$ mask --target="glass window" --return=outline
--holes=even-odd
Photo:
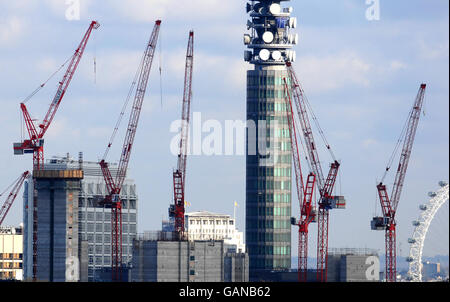
[[[129,227],[129,233],[136,233],[136,224],[130,224]]]
[[[96,220],[99,221],[103,220],[103,213],[101,212],[97,212],[96,215]]]
[[[136,213],[130,213],[128,218],[130,219],[127,221],[132,222],[136,222]]]
[[[90,221],[94,221],[94,213],[92,212],[87,212],[87,219]]]
[[[98,254],[102,254],[102,245],[96,245],[95,248],[95,253]]]

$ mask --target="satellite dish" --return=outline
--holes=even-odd
[[[244,60],[246,61],[250,61],[252,57],[252,52],[250,51],[245,51],[244,54]]]
[[[271,57],[272,55],[272,57],[275,61],[279,61],[280,60],[282,55],[280,51],[273,51]]]
[[[290,50],[286,52],[286,59],[291,62],[295,62],[296,58],[296,54],[295,51]]]
[[[265,49],[263,49],[259,52],[259,56],[261,60],[266,61],[269,59],[270,55],[270,54],[269,50]]]
[[[270,4],[269,11],[272,15],[276,15],[280,14],[281,10],[281,8],[280,4],[274,3],[271,6]]]
[[[266,43],[272,43],[272,42],[274,38],[274,36],[272,32],[268,31],[266,31],[262,36],[263,41]]]
[[[251,43],[251,36],[247,34],[244,34],[243,40],[245,45],[247,45]]]
[[[249,20],[247,20],[247,29],[249,29],[253,27],[255,25]]]
[[[297,26],[297,18],[295,17],[291,17],[289,20],[289,27],[295,29]]]
[[[260,3],[256,3],[258,4],[253,5],[253,10],[256,14],[257,13],[261,14],[263,9],[264,9],[264,6]]]
[[[288,43],[292,44],[294,39],[294,35],[293,34],[289,34],[288,37]]]
[[[295,62],[296,60],[296,52],[294,51],[292,51],[292,57],[291,62]]]

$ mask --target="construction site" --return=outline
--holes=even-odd
[[[195,70],[197,65],[203,71],[213,60],[208,61],[203,30],[182,28],[184,46],[166,53],[172,31],[164,31],[165,18],[147,21],[138,59],[131,58],[117,72],[128,79],[128,88],[115,100],[93,103],[101,91],[87,88],[77,111],[89,106],[89,111],[106,120],[102,127],[92,125],[95,141],[102,149],[90,142],[75,149],[67,143],[62,156],[55,150],[59,128],[68,140],[91,135],[88,129],[74,135],[66,119],[59,118],[67,103],[75,103],[72,90],[81,88],[77,78],[94,72],[95,82],[103,89],[102,58],[101,44],[106,38],[99,32],[112,24],[92,19],[78,37],[58,32],[60,42],[76,46],[74,53],[33,90],[22,85],[22,90],[31,91],[8,115],[13,116],[20,108],[20,120],[13,125],[22,132],[20,140],[1,142],[8,147],[8,170],[3,169],[10,183],[0,183],[0,212],[0,279],[33,282],[389,282],[423,282],[424,247],[432,246],[428,227],[437,220],[445,227],[435,226],[448,235],[448,178],[448,171],[429,176],[422,173],[423,157],[433,160],[434,150],[421,147],[428,139],[420,134],[422,120],[434,115],[431,104],[436,96],[426,97],[430,85],[426,76],[408,85],[394,109],[388,109],[385,102],[373,105],[390,111],[381,122],[385,142],[378,144],[366,139],[369,151],[361,157],[360,151],[346,156],[345,135],[337,134],[350,118],[337,111],[334,103],[347,97],[341,94],[324,106],[321,99],[307,97],[308,81],[296,49],[301,44],[299,24],[290,0],[258,0],[241,2],[241,30],[246,28],[240,48],[233,56],[239,58],[245,69],[239,76],[245,80],[236,111],[242,111],[244,156],[230,156],[218,166],[213,166],[216,156],[196,155],[196,149],[216,148],[218,144],[212,134],[198,146],[195,142],[197,128],[192,115],[215,102],[201,95],[218,69],[201,74]],[[169,149],[165,143],[173,133],[156,128],[155,110],[166,113],[179,122]],[[416,185],[425,176],[437,190],[417,196]],[[14,227],[6,227],[7,216],[11,209],[23,215]],[[167,80],[163,63],[166,55],[172,57],[168,65],[179,73]],[[448,276],[428,265],[434,280],[448,280]],[[238,129],[231,129],[231,145],[239,148]],[[77,122],[90,129],[90,118],[81,114]],[[47,90],[52,90],[50,100],[34,101]],[[174,97],[167,92],[175,83],[182,83]],[[420,145],[420,160],[414,154],[416,137]],[[419,207],[411,205],[411,197],[422,199]],[[357,132],[360,125],[355,123],[344,131]],[[171,167],[161,158],[170,151]],[[392,130],[388,118],[401,121]],[[409,214],[413,206],[420,215],[418,219]],[[356,162],[362,158],[370,160],[371,166]],[[448,139],[444,148],[439,151],[448,157]],[[396,264],[403,256],[407,269]],[[369,185],[359,188],[354,178]],[[14,166],[27,166],[26,171],[15,170]],[[200,162],[205,156],[208,160],[200,170]],[[160,139],[148,139],[154,131]],[[93,64],[82,64],[93,56]],[[408,173],[415,175],[408,184]],[[371,124],[366,116],[361,122]],[[413,227],[408,237],[403,233]],[[215,117],[207,113],[208,122]],[[218,115],[227,111],[220,107]],[[237,166],[236,172],[225,174]],[[424,131],[431,127],[428,121]]]

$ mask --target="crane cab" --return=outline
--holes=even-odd
[[[373,217],[372,221],[371,222],[371,229],[374,230],[386,230],[389,224],[389,218],[387,217]]]
[[[346,207],[346,201],[344,196],[333,196],[330,201],[331,201],[331,205],[330,203],[331,209],[345,209]]]

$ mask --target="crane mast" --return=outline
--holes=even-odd
[[[413,106],[409,114],[406,130],[404,134],[404,142],[398,166],[390,200],[387,191],[386,185],[383,184],[383,179],[377,186],[378,196],[380,201],[383,217],[374,217],[371,223],[372,230],[385,230],[385,239],[386,259],[385,268],[386,280],[389,282],[396,282],[396,223],[395,218],[404,182],[411,153],[421,112],[425,94],[426,84],[421,84]],[[386,172],[390,169],[387,166]]]
[[[174,199],[174,204],[170,207],[169,214],[175,221],[175,232],[180,240],[183,238],[185,226],[184,225],[185,203],[185,182],[188,140],[189,132],[190,109],[192,94],[192,80],[193,70],[194,48],[194,32],[190,30],[186,57],[184,87],[182,110],[181,130],[178,157],[177,168],[173,173]]]
[[[326,179],[324,178],[318,153],[307,111],[306,97],[305,96],[291,62],[286,62],[288,74],[291,81],[291,88],[294,101],[302,130],[303,137],[307,151],[307,159],[312,172],[316,177],[320,194],[319,206],[317,215],[318,229],[317,254],[317,279],[326,283],[327,277],[328,241],[328,230],[329,210],[333,208],[341,207],[344,202],[344,198],[331,195],[335,184],[340,164],[336,159],[330,166],[330,169]],[[330,146],[326,143],[327,150],[331,150]]]
[[[109,194],[105,198],[104,204],[111,207],[111,235],[112,281],[121,281],[122,245],[122,205],[120,197],[121,191],[126,175],[140,115],[141,110],[148,82],[150,72],[156,47],[160,28],[161,21],[157,19],[149,41],[145,50],[144,55],[138,70],[139,74],[134,101],[132,108],[119,164],[115,179],[114,179],[107,163],[104,158],[100,163],[100,165]],[[108,148],[112,147],[110,142]]]
[[[11,191],[0,209],[0,226],[1,226],[13,203],[17,196],[17,195],[21,188],[25,180],[28,176],[29,175],[29,171],[25,171],[18,179],[14,184]]]
[[[289,127],[289,131],[292,148],[293,164],[296,180],[297,197],[300,204],[300,218],[298,222],[294,221],[291,222],[299,227],[298,260],[298,278],[299,282],[307,282],[307,269],[308,247],[308,228],[310,223],[315,221],[316,217],[316,213],[313,207],[312,202],[314,187],[316,180],[316,176],[312,172],[308,175],[306,185],[304,186],[299,153],[296,129],[295,125],[291,99],[288,84],[286,78],[283,78],[285,89],[285,100],[287,116],[287,120]]]
[[[57,91],[41,124],[39,124],[37,129],[29,113],[25,104],[21,102],[20,107],[22,112],[29,137],[29,139],[22,141],[24,142],[14,144],[14,154],[18,155],[22,155],[25,153],[33,153],[33,169],[38,170],[43,169],[44,163],[44,136],[51,124],[53,120],[75,72],[81,59],[90,36],[93,29],[97,29],[100,25],[97,21],[92,21],[89,27],[71,59],[63,78],[59,83]],[[40,86],[43,87],[45,83]]]

